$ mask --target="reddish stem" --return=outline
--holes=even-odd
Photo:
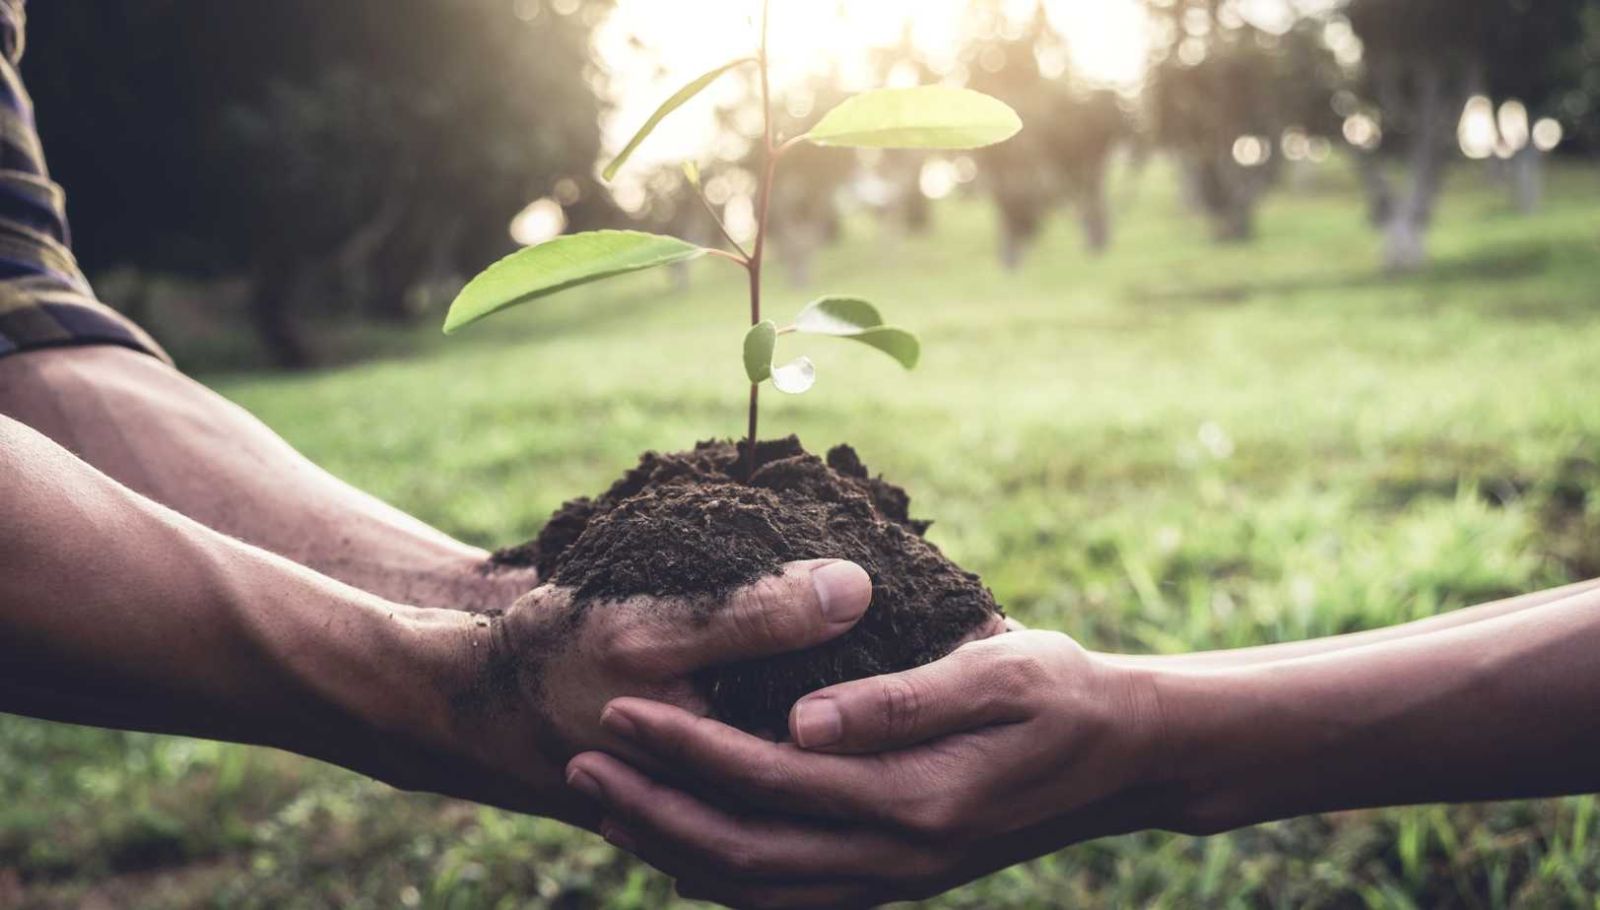
[[[778,155],[774,142],[770,100],[768,53],[768,23],[770,0],[763,1],[761,24],[759,66],[763,115],[763,141],[761,151],[763,166],[763,176],[758,187],[757,230],[753,248],[747,260],[749,279],[750,315],[752,327],[761,322],[761,295],[762,269],[771,191]],[[752,384],[749,401],[746,482],[751,481],[756,465],[756,452],[759,397],[759,384]]]

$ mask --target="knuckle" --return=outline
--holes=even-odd
[[[748,772],[748,782],[751,789],[759,795],[770,798],[779,798],[791,792],[794,786],[795,776],[789,768],[781,763],[769,761],[750,765]]]
[[[924,708],[924,698],[918,685],[904,677],[893,676],[882,679],[879,702],[881,714],[880,722],[888,736],[897,738],[911,736],[918,727]]]
[[[621,671],[636,671],[649,669],[657,659],[656,650],[649,635],[635,623],[608,618],[593,633],[598,660],[609,669]]]
[[[925,839],[936,840],[948,839],[957,833],[962,824],[961,814],[955,804],[947,798],[940,796],[917,799],[909,803],[902,811],[901,823],[910,832]]]
[[[1008,699],[1014,701],[1023,701],[1035,695],[1050,684],[1050,670],[1042,659],[1032,654],[1016,654],[1010,656],[1001,664],[998,678],[1002,694]]]
[[[793,595],[783,576],[774,576],[761,579],[750,586],[736,602],[730,616],[740,640],[749,642],[783,644],[795,642],[805,634],[807,626],[804,614],[795,608]]]

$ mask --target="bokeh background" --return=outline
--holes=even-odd
[[[793,134],[852,90],[935,81],[975,86],[1010,101],[1028,125],[1015,141],[971,155],[798,153],[774,195],[772,297],[781,310],[826,290],[869,296],[925,339],[924,363],[911,375],[856,349],[808,348],[822,379],[808,397],[765,401],[764,429],[797,433],[816,450],[844,441],[910,492],[934,539],[1027,623],[1063,629],[1095,648],[1161,653],[1283,640],[1389,624],[1600,572],[1600,2],[1590,0],[772,0],[774,74],[781,129]],[[562,499],[600,489],[646,448],[671,449],[742,429],[742,275],[716,260],[570,293],[444,341],[442,310],[464,279],[505,251],[570,230],[632,225],[712,243],[715,231],[681,181],[680,161],[698,161],[707,193],[736,234],[752,230],[754,85],[733,77],[679,112],[611,186],[597,180],[597,164],[677,85],[753,45],[755,0],[36,1],[24,67],[55,176],[67,187],[77,248],[103,296],[144,323],[180,361],[338,474],[471,541],[491,547],[528,538]],[[656,907],[671,901],[671,884],[588,834],[457,802],[399,793],[336,769],[268,750],[0,718],[0,907]],[[935,906],[1600,907],[1600,813],[1585,799],[1345,813],[1279,823],[1208,839],[1138,834],[1069,849],[953,892]]]

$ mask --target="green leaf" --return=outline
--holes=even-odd
[[[809,358],[802,356],[787,364],[773,369],[771,378],[775,389],[788,394],[802,394],[810,389],[815,381],[815,366]]]
[[[443,329],[448,334],[495,312],[575,286],[634,271],[696,258],[706,253],[703,248],[674,237],[639,232],[606,230],[561,236],[511,254],[492,265],[470,281],[451,304]]]
[[[883,324],[883,319],[874,305],[859,298],[836,296],[825,296],[810,303],[797,314],[794,325],[797,332],[848,338],[876,348],[892,357],[907,369],[915,368],[920,356],[920,342],[908,331]]]
[[[685,161],[682,165],[682,169],[686,179],[692,187],[699,188],[701,184],[699,170],[697,164],[693,161]]]
[[[809,358],[801,357],[785,365],[774,367],[772,363],[778,331],[774,322],[766,320],[751,327],[745,336],[743,350],[744,365],[748,377],[754,385],[770,379],[777,390],[790,394],[800,394],[811,388],[815,381],[815,366]]]
[[[882,89],[851,96],[824,116],[804,137],[819,145],[876,148],[966,149],[990,145],[1008,139],[1023,127],[1020,118],[1008,105],[994,98],[972,90],[933,85],[899,89]]]
[[[723,74],[742,65],[755,62],[755,57],[746,57],[722,65],[700,76],[680,89],[659,106],[616,157],[606,166],[602,173],[604,179],[608,181],[613,179],[620,168],[644,140],[665,117],[703,90]]]
[[[865,329],[884,325],[882,317],[874,305],[863,299],[845,296],[829,295],[817,299],[806,305],[795,317],[795,330],[811,334],[838,335],[853,335]]]
[[[769,319],[750,327],[745,337],[743,347],[743,356],[746,373],[752,384],[758,384],[772,376],[772,362],[777,334],[776,325]]]

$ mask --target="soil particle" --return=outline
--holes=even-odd
[[[686,597],[711,612],[734,590],[780,570],[785,561],[842,557],[860,564],[874,580],[872,607],[845,636],[808,650],[705,671],[701,680],[716,716],[743,729],[785,735],[788,710],[801,695],[838,682],[907,669],[941,657],[1000,610],[977,576],[958,568],[922,537],[929,524],[909,517],[909,496],[900,488],[871,475],[850,446],[834,447],[824,464],[793,437],[758,444],[754,476],[744,483],[744,448],[727,441],[702,442],[689,452],[643,455],[639,464],[598,497],[574,500],[561,506],[535,541],[494,554],[498,564],[536,565],[542,578],[574,588],[579,610],[617,608],[619,601],[638,595]]]

